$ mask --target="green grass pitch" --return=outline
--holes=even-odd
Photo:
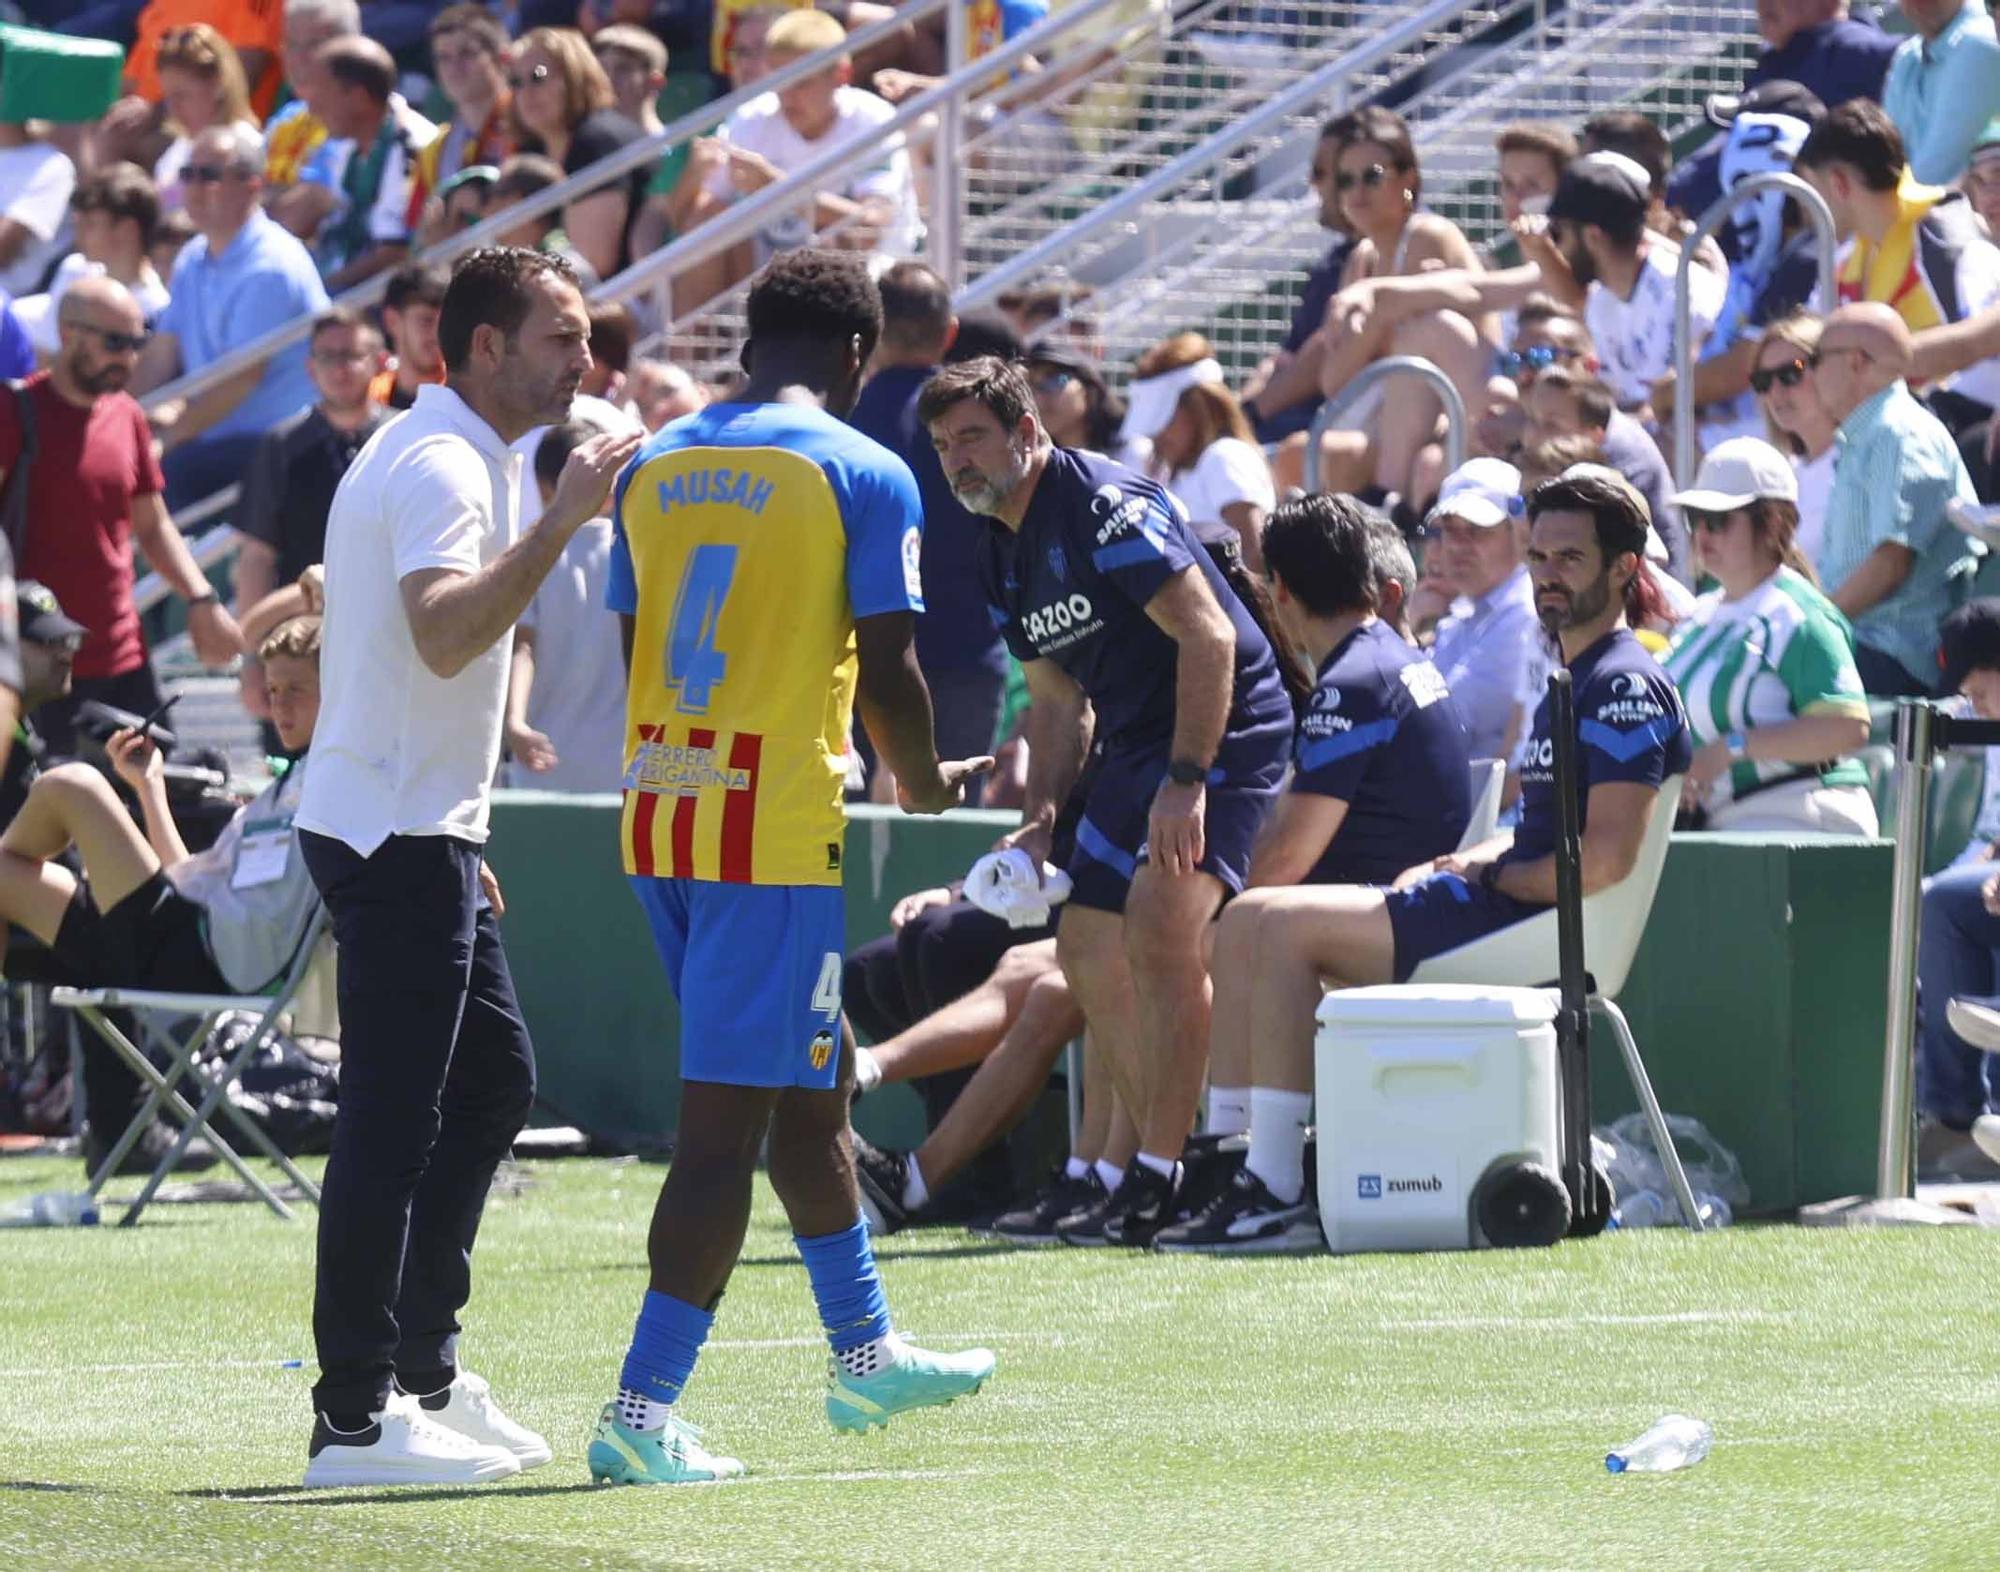
[[[1989,1567],[1995,1564],[1996,1239],[1979,1229],[1848,1234],[1745,1227],[1700,1239],[1662,1230],[1526,1253],[1221,1262],[1092,1252],[1009,1250],[946,1230],[895,1237],[880,1251],[899,1327],[921,1342],[994,1347],[1000,1370],[983,1394],[862,1439],[835,1435],[822,1415],[825,1354],[804,1276],[768,1188],[684,1412],[753,1470],[741,1483],[675,1490],[591,1488],[581,1459],[585,1435],[613,1383],[643,1287],[643,1234],[661,1170],[625,1161],[532,1164],[489,1206],[463,1354],[513,1412],[551,1438],[556,1462],[501,1488],[305,1494],[297,1489],[309,1425],[311,1232],[244,1205],[160,1206],[137,1228],[0,1232],[0,1566],[118,1568],[944,1568],[1787,1568]],[[1672,1477],[1608,1477],[1603,1452],[1676,1409],[1711,1420],[1719,1439],[1707,1462]],[[74,1179],[78,1164],[34,1159],[0,1164],[0,1202]]]

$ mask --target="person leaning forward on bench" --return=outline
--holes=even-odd
[[[1388,887],[1326,885],[1249,891],[1224,912],[1216,951],[1255,957],[1253,966],[1216,970],[1211,1061],[1251,1064],[1251,1143],[1244,1169],[1221,1202],[1232,1210],[1229,1249],[1285,1248],[1312,1206],[1301,1179],[1306,1118],[1258,1118],[1259,1091],[1312,1093],[1315,1016],[1324,988],[1403,982],[1425,961],[1531,917],[1555,903],[1557,815],[1549,709],[1545,699],[1537,710],[1524,766],[1519,828],[1511,835],[1410,868]],[[1538,487],[1527,503],[1532,528],[1528,556],[1537,613],[1573,676],[1578,731],[1582,885],[1585,896],[1617,884],[1634,871],[1661,783],[1688,771],[1691,751],[1677,690],[1629,629],[1656,609],[1657,591],[1643,562],[1649,518],[1640,494],[1616,471],[1585,463]],[[1187,1241],[1171,1233],[1159,1240],[1164,1249]],[[1523,976],[1523,987],[1547,980]]]

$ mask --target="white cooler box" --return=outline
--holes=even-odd
[[[1436,984],[1356,988],[1329,993],[1317,1011],[1316,1074],[1318,1201],[1327,1243],[1334,1252],[1431,1250],[1552,1243],[1567,1234],[1571,1207],[1561,1181],[1561,1094],[1553,993],[1534,989]]]

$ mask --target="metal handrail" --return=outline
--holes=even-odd
[[[1224,159],[1245,144],[1285,129],[1285,123],[1299,108],[1341,88],[1350,76],[1370,69],[1470,9],[1465,0],[1437,0],[1364,43],[1352,47],[1309,74],[1230,127],[1175,158],[1093,210],[1088,221],[1094,229],[1118,222],[1186,181],[1193,174]],[[1077,237],[1074,225],[1049,236],[960,291],[955,302],[961,312],[985,306],[1020,281],[1034,275],[1073,247]]]
[[[879,161],[881,142],[906,131],[932,111],[954,108],[963,91],[1006,71],[1023,58],[1045,48],[1058,35],[1126,0],[1082,0],[966,65],[959,72],[906,101],[869,138],[833,149],[643,259],[638,259],[593,292],[593,301],[619,300],[645,292],[690,265],[704,261],[757,233],[771,217],[826,187],[836,176]],[[953,166],[953,179],[962,177],[963,170]]]
[[[1349,380],[1341,390],[1321,403],[1308,429],[1304,468],[1305,489],[1310,493],[1319,493],[1321,474],[1321,438],[1336,420],[1377,384],[1394,376],[1413,376],[1427,383],[1439,395],[1447,420],[1445,447],[1447,474],[1455,471],[1465,462],[1467,414],[1462,397],[1448,376],[1432,361],[1418,356],[1392,356],[1370,363]]]
[[[1824,199],[1804,180],[1790,172],[1772,171],[1748,176],[1712,204],[1683,243],[1676,278],[1674,441],[1673,470],[1677,486],[1684,488],[1694,485],[1695,403],[1692,392],[1696,348],[1692,342],[1691,271],[1697,250],[1738,206],[1768,191],[1777,190],[1797,201],[1814,228],[1818,245],[1821,298],[1831,307],[1837,291],[1836,253],[1838,243],[1834,220]]]
[[[658,159],[675,146],[720,124],[745,103],[823,70],[844,57],[900,34],[908,26],[944,9],[949,33],[951,15],[963,8],[955,0],[912,0],[892,16],[858,31],[834,46],[796,61],[724,97],[690,111],[653,134],[625,146],[541,192],[523,198],[468,229],[416,254],[428,260],[446,261],[496,240],[526,220],[553,212]],[[164,402],[195,396],[305,339],[311,332],[311,318],[302,318],[279,327],[193,373],[181,376],[142,397],[141,403],[149,410]],[[387,274],[378,274],[335,297],[334,305],[359,309],[377,303],[387,289]]]

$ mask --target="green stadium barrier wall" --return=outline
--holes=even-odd
[[[1890,847],[1885,842],[1717,834],[1676,836],[1644,942],[1621,1000],[1665,1108],[1698,1117],[1741,1160],[1757,1211],[1780,1211],[1872,1187],[1878,1122],[1888,937]],[[678,1110],[677,1016],[659,961],[619,865],[616,797],[498,792],[489,854],[507,897],[505,931],[518,991],[538,1049],[544,1106],[556,1116],[641,1148],[670,1138]],[[850,946],[886,931],[889,908],[905,893],[956,878],[1014,822],[1007,814],[970,812],[917,820],[890,809],[854,808],[844,851]],[[923,1128],[916,1098],[903,1087],[859,1103],[856,1122],[874,1140],[912,1144]],[[1600,1123],[1637,1106],[1607,1027],[1596,1036],[1594,1096]]]

